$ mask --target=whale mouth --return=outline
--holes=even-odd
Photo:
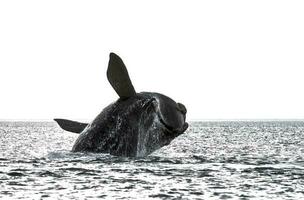
[[[167,138],[164,142],[163,145],[166,146],[170,144],[172,140],[173,139],[184,133],[187,129],[189,125],[188,124],[187,122],[184,123],[182,127],[182,128],[177,129],[173,129],[165,124],[161,119],[161,122],[164,126],[164,128],[166,131],[167,132],[166,137]]]
[[[160,116],[160,121],[164,126],[164,127],[166,130],[167,131],[170,133],[174,134],[178,134],[179,135],[186,131],[189,125],[187,122],[184,122],[183,126],[180,128],[174,128],[166,124],[162,118]]]

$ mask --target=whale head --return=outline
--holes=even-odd
[[[188,123],[186,121],[186,107],[182,104],[176,102],[170,98],[162,94],[156,93],[143,92],[138,94],[146,96],[150,100],[143,106],[143,110],[138,122],[139,131],[138,135],[137,150],[136,156],[139,157],[147,155],[160,148],[169,144],[174,139],[180,135],[185,132],[188,127]]]

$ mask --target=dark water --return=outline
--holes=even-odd
[[[304,199],[304,122],[279,122],[190,122],[190,127],[185,134],[175,139],[170,145],[163,148],[145,158],[125,158],[99,154],[93,154],[71,153],[70,150],[77,135],[62,131],[54,122],[0,122],[0,198],[7,199],[91,199],[99,198],[110,199]]]

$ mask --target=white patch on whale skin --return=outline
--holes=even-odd
[[[158,137],[160,133],[158,133],[158,127],[160,124],[160,122],[156,114],[157,113],[153,113],[153,122],[149,128],[150,129],[146,130],[143,124],[143,122],[141,122],[141,124],[139,127],[139,131],[137,144],[137,148],[136,157],[143,157],[150,153],[148,148],[147,148],[150,136],[151,138],[152,136],[154,141],[156,136],[157,137]],[[159,138],[158,138],[155,140],[159,140]]]

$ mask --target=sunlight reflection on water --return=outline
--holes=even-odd
[[[10,199],[71,198],[81,199],[100,198],[111,199],[115,198],[136,199],[150,198],[171,199],[193,199],[197,198],[220,199],[299,199],[304,198],[304,122],[192,122],[190,127],[185,134],[177,138],[169,145],[157,151],[145,158],[129,158],[117,157],[105,154],[79,153],[71,153],[70,150],[77,135],[62,131],[53,122],[33,123],[24,123],[0,122],[0,198]]]

